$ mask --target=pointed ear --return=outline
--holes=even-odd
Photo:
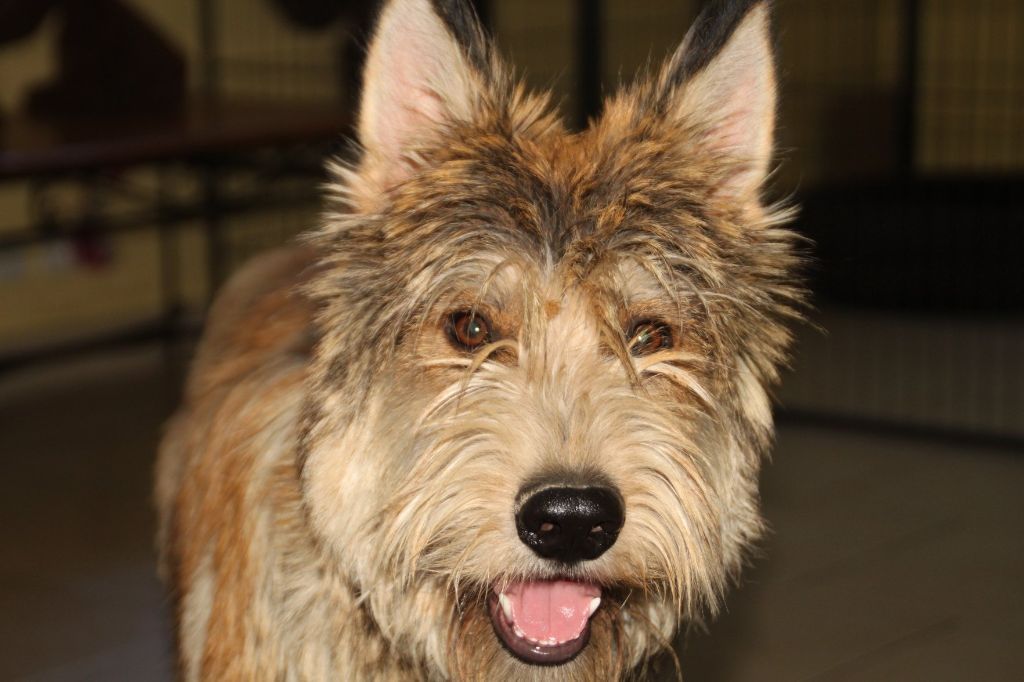
[[[370,191],[383,191],[405,180],[415,169],[415,150],[429,144],[444,124],[472,118],[489,70],[490,49],[474,12],[463,0],[388,0],[382,9],[367,57],[358,125],[358,135],[365,152],[359,171]]]
[[[730,164],[720,189],[722,195],[735,199],[756,199],[759,188],[766,178],[772,157],[777,97],[776,77],[770,26],[770,2],[766,0],[716,0],[700,14],[678,50],[666,66],[659,83],[663,105],[699,132],[699,145]]]

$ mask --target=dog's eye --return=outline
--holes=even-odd
[[[652,320],[648,319],[634,322],[629,332],[629,337],[630,352],[636,356],[642,356],[652,354],[662,349],[669,348],[673,345],[672,331],[669,325],[659,320]]]
[[[449,315],[447,323],[447,334],[453,345],[462,350],[474,351],[491,341],[490,325],[486,319],[478,313],[467,311],[457,311]]]

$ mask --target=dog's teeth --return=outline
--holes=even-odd
[[[510,599],[503,593],[499,595],[499,602],[504,614],[507,619],[511,621],[513,618],[513,614],[512,605]]]
[[[598,608],[601,602],[601,597],[594,597],[589,604],[589,608],[588,615],[589,616],[594,614]]]
[[[520,638],[527,638],[524,631],[517,625],[513,624],[513,630],[515,635]]]

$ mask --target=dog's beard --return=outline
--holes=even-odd
[[[567,574],[557,579],[546,577],[532,581],[497,578],[487,583],[464,577],[457,591],[450,574],[444,575],[436,565],[416,575],[376,581],[364,594],[364,607],[397,654],[416,667],[440,671],[442,676],[465,680],[501,678],[550,680],[615,679],[646,656],[664,647],[675,628],[678,607],[640,589],[573,579]],[[572,593],[578,591],[600,593],[600,606],[592,613],[579,614],[560,624],[529,622],[537,619],[537,604],[531,604],[523,584],[533,582],[534,598],[544,595],[544,585],[559,584]],[[528,637],[539,638],[537,628],[549,628],[567,641],[555,644],[530,642]],[[514,617],[509,619],[499,597],[511,595]],[[559,603],[540,606],[557,612]],[[520,626],[527,631],[516,634]]]
[[[600,580],[580,567],[551,568],[540,572],[517,563],[496,562],[488,571],[467,573],[446,547],[429,549],[408,564],[413,572],[385,578],[381,572],[376,573],[377,580],[368,586],[364,603],[397,656],[406,657],[414,667],[438,671],[442,677],[464,680],[522,679],[527,680],[616,680],[657,653],[667,650],[683,614],[679,597],[665,580],[641,580],[634,569],[609,569]],[[514,625],[522,623],[522,613],[508,623],[498,595],[514,593],[531,580],[543,583],[562,581],[599,590],[600,606],[587,619],[578,639],[566,629],[558,632],[571,639],[561,651],[559,645],[539,651],[550,656],[550,660],[539,660],[521,648],[531,644],[523,640],[516,647]],[[357,552],[367,555],[387,542],[388,532],[364,537]],[[526,607],[524,594],[518,594],[512,609]],[[538,632],[527,627],[523,634],[537,637]],[[579,627],[578,620],[564,627]]]

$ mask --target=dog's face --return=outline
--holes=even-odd
[[[790,234],[777,226],[783,216],[762,207],[757,194],[770,159],[775,93],[765,2],[729,2],[704,15],[659,74],[608,101],[602,118],[580,133],[568,134],[542,98],[530,97],[511,81],[461,1],[395,0],[385,5],[368,60],[359,135],[365,151],[357,168],[339,168],[335,194],[340,206],[317,237],[326,259],[310,290],[321,306],[320,333],[301,462],[305,502],[312,525],[396,655],[437,674],[481,678],[608,679],[667,646],[680,623],[711,611],[760,526],[755,489],[759,461],[772,433],[766,386],[773,381],[789,340],[785,325],[799,299]]]

